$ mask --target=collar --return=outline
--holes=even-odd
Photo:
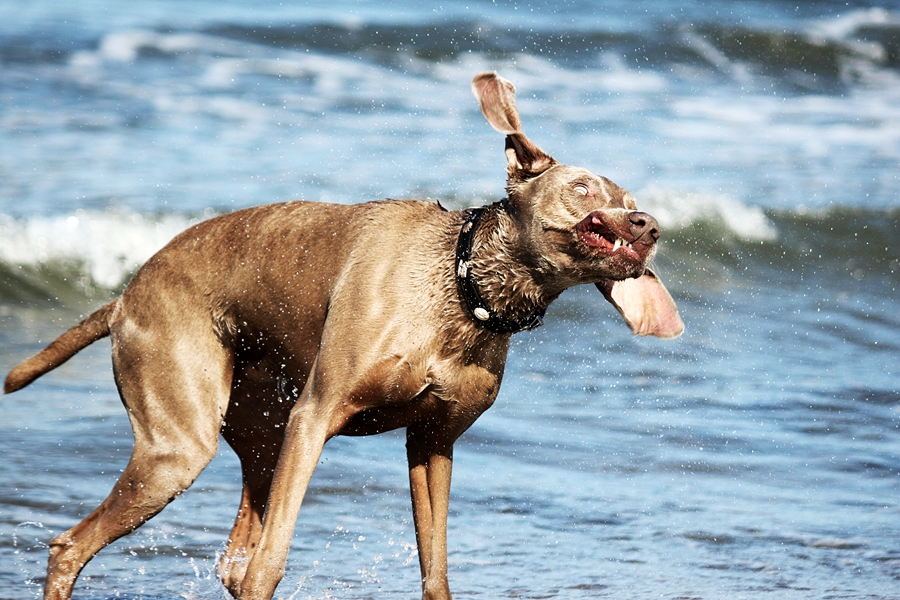
[[[487,305],[480,293],[471,268],[472,249],[476,230],[483,215],[491,206],[496,206],[501,210],[506,210],[505,201],[484,207],[472,208],[465,211],[466,217],[460,230],[456,251],[455,270],[458,293],[470,316],[475,324],[492,332],[500,334],[515,333],[525,330],[532,330],[542,325],[542,321],[546,308],[542,307],[522,319],[514,320],[501,318]]]

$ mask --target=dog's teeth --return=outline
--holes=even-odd
[[[614,244],[613,251],[614,253],[621,246],[623,241],[622,238],[617,237]]]

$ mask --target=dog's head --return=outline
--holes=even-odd
[[[494,129],[506,135],[506,154],[508,162],[507,196],[521,227],[521,243],[527,248],[536,268],[562,288],[584,283],[594,283],[624,318],[634,333],[669,338],[677,337],[683,330],[683,324],[673,300],[659,279],[647,266],[656,252],[660,229],[658,223],[651,215],[639,211],[631,194],[607,179],[580,168],[563,165],[545,153],[525,136],[514,101],[514,85],[491,71],[474,77],[472,88],[486,119]]]

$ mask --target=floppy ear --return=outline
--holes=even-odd
[[[541,173],[555,164],[555,160],[545,153],[525,136],[521,129],[521,122],[514,102],[515,88],[512,83],[493,72],[483,72],[473,77],[472,88],[485,118],[492,127],[499,132],[506,135],[506,154],[508,161],[508,171],[511,176],[516,173],[537,174]]]
[[[684,331],[684,325],[673,299],[658,277],[648,268],[641,277],[619,281],[607,280],[594,284],[623,317],[633,333],[644,336],[649,335],[668,339],[677,337]]]

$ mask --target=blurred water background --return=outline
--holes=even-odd
[[[473,74],[491,68],[516,83],[525,131],[561,162],[583,166],[629,189],[665,230],[656,267],[681,307],[688,330],[675,342],[633,338],[594,288],[572,289],[550,308],[545,328],[515,336],[500,399],[457,444],[450,522],[450,584],[458,598],[900,598],[900,294],[900,194],[900,8],[895,3],[757,0],[726,2],[578,0],[533,3],[496,1],[281,3],[267,0],[5,1],[0,5],[0,370],[4,373],[120,290],[133,270],[187,225],[240,207],[298,198],[349,203],[385,197],[431,197],[454,209],[499,200],[504,187],[503,139],[484,122],[468,87]],[[100,342],[0,406],[0,598],[39,598],[49,539],[78,522],[104,498],[130,454],[131,432],[111,378],[108,342]],[[401,433],[329,442],[302,511],[279,598],[409,598],[420,593]],[[226,445],[193,487],[145,527],[103,551],[84,571],[75,598],[226,598],[213,570],[240,499],[238,462]]]

